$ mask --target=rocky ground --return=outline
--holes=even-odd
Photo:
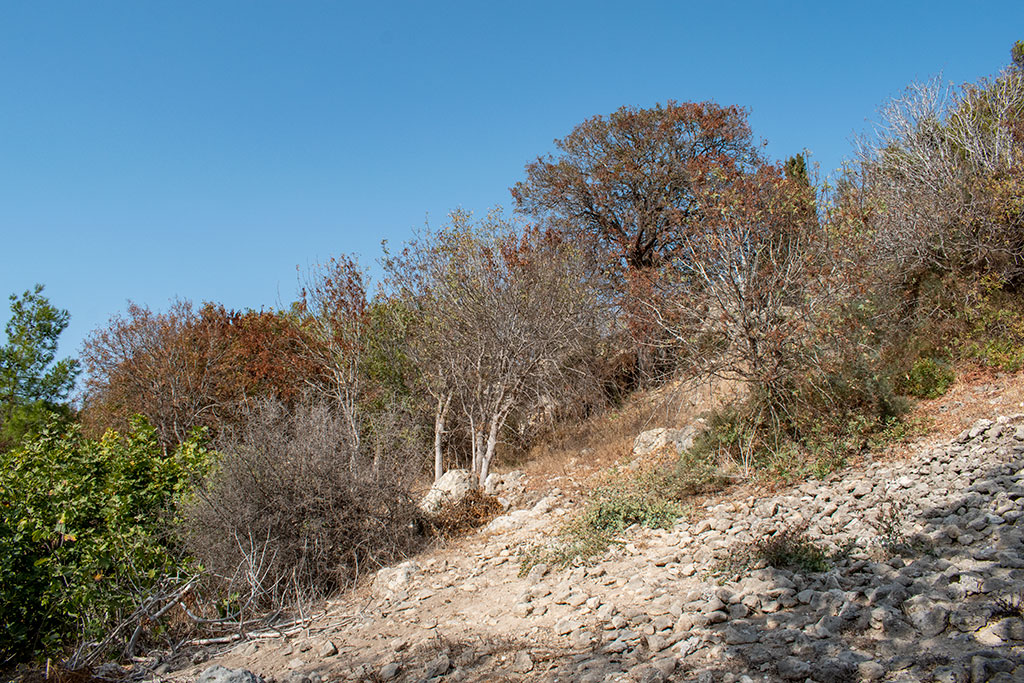
[[[903,459],[863,463],[823,481],[811,481],[770,496],[732,495],[666,530],[630,530],[623,544],[590,566],[558,571],[539,565],[520,578],[519,553],[554,532],[569,503],[556,489],[532,506],[497,517],[485,530],[454,546],[380,572],[372,584],[331,604],[323,617],[292,636],[242,642],[212,659],[170,676],[177,680],[223,680],[228,672],[210,665],[251,671],[268,681],[520,681],[859,681],[1024,681],[1024,415],[979,421],[953,441],[919,447]],[[789,540],[811,538],[831,555],[829,569],[816,572],[765,567],[750,552],[756,541],[788,534]]]

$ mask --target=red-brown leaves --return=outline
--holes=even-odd
[[[576,127],[569,136],[555,143],[561,152],[555,157],[540,158],[526,167],[527,179],[515,185],[511,191],[519,210],[554,222],[605,244],[631,270],[653,267],[673,248],[677,229],[701,219],[702,211],[694,190],[722,165],[745,169],[757,163],[760,157],[743,109],[733,106],[724,108],[712,103],[677,103],[672,101],[650,109],[622,108],[606,118],[594,117]]]

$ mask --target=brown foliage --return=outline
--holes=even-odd
[[[494,496],[485,494],[481,489],[477,488],[460,500],[453,502],[449,501],[444,504],[438,514],[429,520],[429,526],[433,534],[445,538],[457,536],[482,527],[503,511],[501,504]]]
[[[399,431],[386,436],[390,448],[357,450],[351,442],[346,418],[324,401],[306,400],[289,412],[279,401],[259,401],[246,408],[242,424],[223,435],[218,448],[223,454],[215,471],[200,488],[193,503],[185,510],[182,531],[187,549],[209,572],[217,595],[236,596],[236,612],[272,608],[311,598],[322,597],[349,585],[360,576],[405,555],[424,540],[418,532],[420,513],[409,492],[416,470],[408,466],[414,446]]]
[[[632,270],[654,267],[675,249],[680,228],[698,224],[705,216],[696,190],[723,162],[743,166],[757,162],[759,155],[743,109],[734,106],[723,107],[711,102],[668,102],[650,109],[623,107],[606,118],[597,116],[577,126],[565,139],[555,141],[557,156],[540,157],[526,167],[527,178],[511,189],[519,210],[540,218],[553,218],[566,229],[580,232],[588,238],[603,243]]]
[[[106,327],[93,332],[84,343],[82,358],[88,373],[83,423],[97,436],[108,428],[123,429],[131,415],[141,413],[149,419],[166,445],[182,441],[194,427],[208,427],[214,430],[237,419],[240,403],[259,396],[276,396],[289,403],[297,398],[305,379],[317,371],[302,355],[302,334],[292,320],[280,313],[253,311],[242,313],[227,310],[222,306],[206,303],[198,312],[190,302],[178,300],[164,314],[130,303],[126,314],[113,317]]]

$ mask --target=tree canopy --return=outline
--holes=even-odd
[[[32,290],[26,290],[22,295],[10,295],[11,316],[5,328],[6,342],[0,349],[0,448],[4,447],[5,442],[16,441],[34,424],[45,420],[46,415],[67,399],[74,386],[79,370],[78,362],[72,358],[55,361],[59,337],[69,324],[70,316],[68,311],[55,308],[43,294],[44,286],[38,283]]]
[[[675,248],[680,227],[701,221],[703,213],[695,187],[714,175],[716,168],[724,164],[744,168],[756,165],[760,159],[759,147],[747,122],[747,110],[734,106],[723,107],[711,102],[670,102],[647,109],[624,106],[606,118],[598,116],[579,124],[566,138],[554,141],[559,153],[539,158],[526,166],[527,177],[511,189],[519,211],[535,217],[550,219],[564,228],[591,236],[611,250],[631,271],[651,268]]]

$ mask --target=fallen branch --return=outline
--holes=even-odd
[[[300,631],[309,623],[318,617],[323,616],[326,612],[310,615],[306,617],[282,624],[270,626],[256,631],[241,632],[223,636],[191,640],[186,643],[192,646],[203,646],[230,643],[245,639],[261,639],[286,636]]]

